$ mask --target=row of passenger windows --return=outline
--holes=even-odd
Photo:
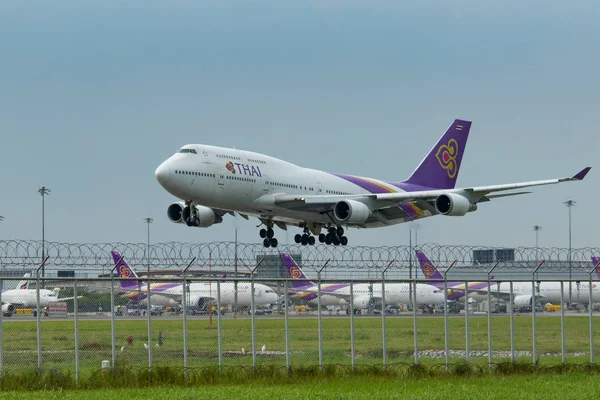
[[[260,160],[250,159],[250,158],[246,160],[249,162],[258,163],[262,164],[266,164],[266,161]]]
[[[249,182],[256,182],[256,180],[251,178],[236,176],[227,175],[227,179],[231,180],[235,180]]]
[[[210,177],[215,177],[215,174],[200,172],[188,171],[176,170],[175,172],[176,174],[189,175],[197,176]]]
[[[267,181],[266,184],[272,185],[274,186],[290,188],[299,189],[303,190],[302,189],[311,191],[315,190],[311,187],[307,188],[306,186],[302,187],[303,186],[294,185],[286,183],[274,182]]]
[[[351,195],[351,193],[342,192],[329,190],[326,190],[327,195],[328,194],[341,195]]]
[[[241,161],[241,159],[240,157],[217,154],[216,157],[218,158],[231,159]]]
[[[185,149],[181,149],[177,152],[180,153],[188,153],[197,154],[196,150],[195,149],[191,149],[183,148]]]

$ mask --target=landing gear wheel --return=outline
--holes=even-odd
[[[271,237],[270,242],[271,247],[276,248],[278,244],[278,240],[276,238],[272,238]]]
[[[264,239],[265,238],[267,237],[267,230],[265,229],[261,229],[259,232],[260,237]]]
[[[297,233],[294,237],[294,240],[296,244],[300,244],[301,243],[302,235],[298,234]]]
[[[271,246],[271,240],[267,238],[266,237],[263,241],[263,246],[267,248]]]
[[[308,235],[304,234],[301,237],[301,244],[305,246],[308,244]]]
[[[348,240],[346,236],[343,236],[340,238],[340,242],[342,246],[346,246],[348,242]]]
[[[338,226],[336,231],[337,235],[337,236],[341,238],[344,234],[344,230],[343,227],[339,226]]]
[[[313,245],[314,245],[316,241],[314,236],[309,236],[308,239],[308,244],[312,246]]]
[[[266,237],[270,239],[272,239],[274,236],[274,232],[272,228],[268,228],[266,232]]]
[[[336,246],[338,246],[340,243],[340,239],[336,236],[334,237],[333,238],[332,243]]]
[[[326,235],[324,233],[320,233],[319,236],[319,242],[321,243],[325,243],[326,239]]]

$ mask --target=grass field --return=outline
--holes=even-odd
[[[37,366],[36,321],[11,321],[3,324],[3,368],[9,371]],[[68,369],[74,371],[74,336],[73,321],[55,320],[43,320],[42,325],[42,368]],[[82,371],[99,369],[102,360],[111,360],[111,333],[109,320],[88,320],[79,322],[80,363]],[[122,366],[143,367],[148,365],[148,354],[143,345],[147,340],[147,320],[121,320],[116,321],[117,363]],[[252,366],[251,319],[222,319],[223,364],[227,366]],[[217,321],[213,320],[213,328],[208,328],[208,319],[188,319],[188,349],[189,367],[218,366],[218,342]],[[316,318],[290,318],[289,325],[292,366],[317,365],[319,361],[317,320]],[[345,317],[323,317],[323,364],[349,364],[351,347],[350,319]],[[257,365],[285,365],[285,327],[283,318],[256,318],[256,347],[259,352],[263,343],[267,348],[267,354],[257,354]],[[152,321],[153,343],[156,343],[159,331],[163,331],[164,345],[153,350],[153,364],[159,366],[183,366],[183,347],[182,320],[162,320]],[[356,364],[382,364],[382,323],[380,318],[356,317],[355,322]],[[388,317],[386,321],[387,333],[387,363],[413,362],[413,319],[404,317]],[[561,363],[560,317],[556,316],[538,316],[537,321],[537,353],[541,363]],[[566,343],[569,362],[586,362],[589,358],[589,320],[584,316],[569,316],[566,320]],[[444,318],[418,316],[418,345],[420,351],[444,350]],[[492,320],[492,342],[494,351],[502,351],[502,357],[496,357],[495,361],[506,360],[510,349],[509,317],[495,315]],[[469,324],[470,350],[488,351],[487,317],[471,317]],[[532,349],[532,320],[530,315],[515,316],[516,351],[528,351]],[[465,350],[465,317],[453,317],[449,319],[450,345],[451,350]],[[600,322],[595,319],[595,340],[598,344],[595,354],[600,354]],[[421,362],[443,363],[443,358],[421,357]],[[472,362],[488,363],[486,357],[471,357]],[[130,345],[126,342],[130,335],[135,341]],[[522,355],[522,359],[531,360],[531,356]],[[248,351],[246,355],[241,354],[242,347]]]
[[[0,399],[25,400],[44,398],[46,400],[77,400],[83,397],[87,400],[126,398],[130,400],[166,399],[173,400],[206,399],[216,400],[237,398],[252,399],[299,399],[306,400],[327,398],[332,399],[433,399],[445,400],[449,398],[460,399],[525,399],[562,400],[600,397],[600,381],[597,374],[574,373],[568,375],[546,374],[515,376],[418,378],[398,379],[371,377],[358,377],[351,379],[325,379],[289,384],[269,384],[259,383],[224,385],[209,385],[198,387],[164,387],[125,389],[36,391],[0,392]]]

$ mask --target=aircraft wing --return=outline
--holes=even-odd
[[[465,197],[472,203],[487,201],[495,198],[526,194],[530,192],[520,192],[496,194],[496,193],[530,187],[562,183],[563,182],[583,180],[592,167],[587,167],[572,177],[496,185],[465,188],[432,190],[406,192],[353,195],[345,195],[305,196],[282,194],[272,196],[274,205],[298,211],[319,212],[323,213],[331,211],[336,203],[343,200],[355,200],[366,204],[372,211],[420,201],[433,202],[439,195],[453,193]]]

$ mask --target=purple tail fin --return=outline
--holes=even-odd
[[[472,121],[468,121],[456,119],[413,173],[405,182],[406,183],[417,185],[430,188],[443,189],[451,189],[455,187],[464,151],[467,141]]]
[[[115,264],[119,262],[116,266],[116,276],[119,278],[137,278],[137,274],[128,266],[124,259],[121,259],[121,256],[118,252],[113,250],[111,252]],[[121,279],[121,287],[129,289],[133,288],[137,288],[137,283],[132,280],[125,280]]]
[[[592,262],[595,268],[597,276],[600,280],[600,266],[599,268],[600,261],[600,257],[595,256],[593,257],[592,258]]]
[[[443,280],[444,278],[442,274],[437,270],[433,264],[421,250],[417,250],[416,255],[422,271],[424,275],[427,280]],[[437,287],[442,287],[444,286],[443,282],[432,282],[433,285]]]
[[[285,266],[287,271],[288,277],[292,279],[291,286],[296,289],[305,288],[314,285],[312,282],[306,281],[294,281],[297,279],[307,279],[300,267],[296,263],[291,256],[283,252],[281,255]]]

